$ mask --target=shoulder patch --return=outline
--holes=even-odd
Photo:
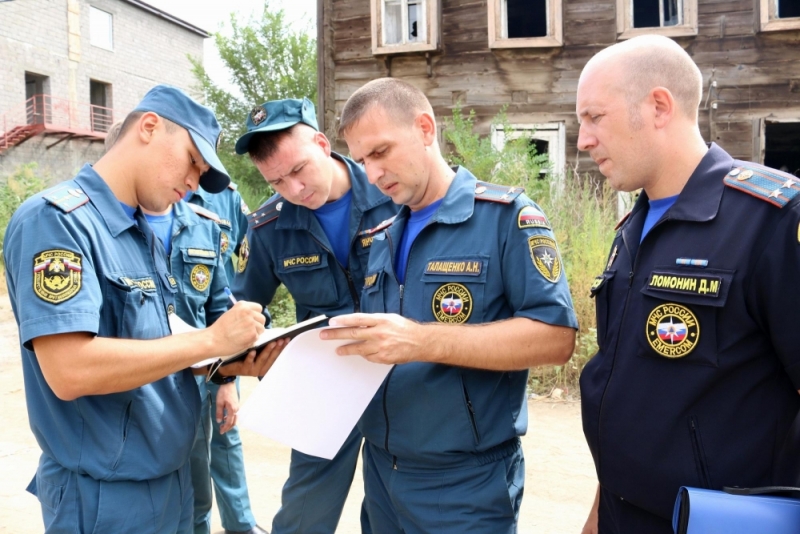
[[[498,184],[494,184],[486,182],[477,181],[475,191],[475,199],[480,200],[508,204],[514,201],[518,196],[524,192],[524,188],[520,187],[511,187]]]
[[[534,206],[525,206],[520,211],[518,215],[518,226],[520,229],[531,228],[542,228],[551,230],[551,226],[543,212],[538,209]]]
[[[739,166],[734,167],[724,178],[725,185],[743,192],[781,208],[789,202],[800,193],[800,179],[790,174],[758,165],[742,162],[736,162]]]
[[[33,290],[37,297],[51,304],[59,304],[73,298],[82,288],[82,257],[79,253],[62,249],[51,249],[40,252],[34,256],[33,267]]]
[[[279,194],[272,200],[263,205],[261,208],[251,213],[247,217],[250,229],[255,229],[276,219],[277,219],[285,201]]]
[[[632,211],[628,211],[617,223],[614,228],[615,231],[619,229],[625,222],[629,217],[630,216]]]
[[[360,236],[368,236],[375,233],[385,229],[391,226],[396,217],[396,215],[392,217],[383,221],[376,226],[372,228],[361,231],[356,235]]]
[[[43,197],[46,201],[62,210],[63,212],[68,213],[85,204],[89,201],[89,197],[79,188],[70,188],[65,185],[55,189]]]
[[[196,214],[200,216],[211,220],[219,224],[221,221],[217,214],[201,206],[192,203],[188,203],[191,210]]]

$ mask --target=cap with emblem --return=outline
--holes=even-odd
[[[134,110],[136,112],[153,112],[164,118],[181,126],[187,130],[195,145],[210,169],[200,177],[200,184],[208,193],[218,193],[224,190],[230,182],[230,178],[227,172],[216,153],[216,146],[221,134],[221,128],[212,111],[208,108],[198,103],[181,90],[167,85],[158,85],[148,92]]]
[[[238,139],[235,146],[236,153],[240,155],[248,153],[250,140],[256,133],[276,131],[286,129],[300,123],[305,124],[319,131],[314,104],[307,98],[301,99],[289,99],[270,101],[253,108],[248,115],[246,122],[247,132]]]

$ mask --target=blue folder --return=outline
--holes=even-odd
[[[673,527],[676,534],[800,534],[800,499],[790,497],[758,494],[775,491],[794,491],[798,488],[783,488],[745,489],[733,488],[720,491],[683,487],[678,492],[673,517]]]

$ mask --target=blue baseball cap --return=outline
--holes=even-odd
[[[235,146],[236,153],[240,155],[248,153],[250,140],[256,133],[284,130],[301,122],[319,131],[314,104],[307,98],[300,99],[289,99],[270,101],[258,106],[254,107],[248,115],[246,123],[247,132],[238,139]]]
[[[209,108],[198,103],[180,89],[166,85],[159,85],[152,88],[133,111],[138,112],[153,112],[164,118],[185,128],[210,169],[200,177],[200,186],[209,193],[218,193],[224,190],[229,184],[231,180],[227,172],[216,153],[221,137],[221,128],[213,113]]]

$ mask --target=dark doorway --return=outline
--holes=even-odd
[[[535,139],[531,138],[528,143],[529,148],[532,155],[549,155],[549,141],[539,139]],[[546,176],[548,171],[547,166],[541,166],[539,173],[539,178],[543,180]]]
[[[113,121],[111,110],[111,85],[106,83],[90,80],[90,107],[91,113],[90,122],[92,131],[107,132]]]
[[[800,177],[800,122],[767,122],[765,126],[765,166],[785,171]]]
[[[42,124],[51,122],[51,103],[48,98],[49,94],[49,77],[25,71],[26,103],[27,124]]]
[[[543,37],[548,35],[547,24],[547,0],[505,0],[507,12],[507,38],[520,38]]]

